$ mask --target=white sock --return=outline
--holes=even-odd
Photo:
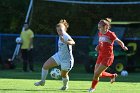
[[[48,74],[48,70],[46,70],[43,68],[42,68],[41,81],[45,82],[46,78]]]
[[[68,87],[69,77],[68,75],[66,78],[64,78],[62,77],[63,82],[63,86]]]

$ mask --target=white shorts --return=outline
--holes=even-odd
[[[56,62],[57,64],[61,66],[61,70],[70,71],[72,68],[74,64],[74,60],[67,60],[69,59],[65,60],[61,60],[61,56],[58,55],[58,53],[54,54],[52,57]]]

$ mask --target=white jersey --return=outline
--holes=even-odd
[[[60,40],[60,36],[59,38],[58,43],[58,52],[57,52],[59,56],[61,56],[60,60],[61,59],[62,60],[73,60],[72,47],[72,45],[69,45],[64,43]],[[64,41],[69,41],[67,40],[72,38],[66,33],[63,34]]]
[[[58,65],[61,65],[61,69],[68,71],[71,70],[74,64],[74,60],[72,52],[72,45],[69,45],[64,43],[60,40],[60,36],[59,38],[58,43],[58,52],[56,53],[52,56]],[[64,41],[68,41],[68,39],[72,39],[66,32],[64,33],[63,34]]]

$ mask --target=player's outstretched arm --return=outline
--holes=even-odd
[[[115,41],[123,48],[121,49],[127,50],[128,50],[128,49],[121,40],[117,38]]]

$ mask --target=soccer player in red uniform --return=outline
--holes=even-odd
[[[114,32],[113,32],[108,29],[110,29],[110,25],[111,19],[109,18],[105,18],[107,19],[100,20],[98,24],[99,33],[98,34],[99,38],[99,42],[95,49],[97,52],[98,50],[98,57],[95,65],[94,74],[91,87],[89,90],[89,92],[94,92],[97,84],[98,84],[99,80],[99,77],[108,77],[112,80],[109,82],[113,83],[115,80],[115,78],[119,75],[115,74],[117,73],[113,74],[106,72],[106,69],[111,65],[112,65],[114,59],[113,46],[115,40],[122,48],[122,49],[127,50],[128,50],[128,49],[120,39],[118,39]]]

